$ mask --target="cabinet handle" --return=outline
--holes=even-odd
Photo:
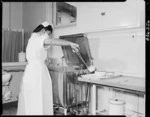
[[[102,12],[101,15],[104,16],[105,14],[105,12]]]

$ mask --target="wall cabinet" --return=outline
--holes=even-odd
[[[77,23],[78,29],[82,32],[86,32],[90,31],[101,30],[102,28],[102,24],[101,20],[102,21],[101,19],[100,8],[99,8],[101,4],[99,4],[99,7],[95,7],[95,5],[93,5],[90,7],[87,5],[78,7],[77,16]]]
[[[91,5],[88,3],[86,3],[78,8],[78,14],[77,21],[78,19],[78,24],[83,30],[90,31],[101,30],[101,31],[105,30],[109,30],[125,28],[139,27],[140,25],[140,23],[144,22],[144,16],[142,19],[141,15],[143,16],[145,6],[144,1],[140,0],[128,0],[125,2],[106,2],[92,3]],[[86,28],[86,29],[84,28],[85,26]]]
[[[55,29],[57,27],[62,27],[72,25],[74,25],[76,22],[77,8],[75,6],[65,2],[55,2],[53,3],[52,4],[52,10],[53,12],[52,17],[53,17],[52,21],[54,25]]]
[[[103,30],[119,28],[138,27],[139,25],[139,20],[138,16],[139,16],[138,12],[138,8],[137,5],[138,7],[137,1],[139,0],[128,0],[125,2],[117,2],[104,4],[103,7],[101,14],[102,26]]]

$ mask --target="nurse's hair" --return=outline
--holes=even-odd
[[[33,31],[34,33],[38,33],[39,32],[43,29],[45,29],[45,31],[50,31],[52,34],[53,30],[53,29],[51,25],[49,25],[45,27],[41,24],[40,25],[36,27]]]

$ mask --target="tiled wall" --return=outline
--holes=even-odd
[[[94,64],[99,71],[107,71],[121,73],[119,74],[126,75],[137,76],[145,78],[145,34],[144,30],[139,32],[136,32],[136,30],[132,30],[134,31],[122,32],[116,32],[110,33],[103,35],[100,34],[92,38],[89,37],[89,43],[92,56],[94,59]]]

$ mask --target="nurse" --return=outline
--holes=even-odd
[[[26,56],[28,63],[25,69],[21,83],[20,87],[20,91],[18,99],[18,104],[17,115],[52,115],[54,114],[53,107],[53,100],[52,83],[50,75],[47,67],[45,63],[45,61],[47,57],[47,50],[51,45],[66,46],[70,46],[74,49],[77,50],[79,49],[79,45],[68,41],[57,39],[52,39],[48,36],[52,34],[53,30],[51,25],[46,21],[45,21],[36,28],[35,29],[31,35],[30,40],[29,38],[28,44],[26,50]]]

